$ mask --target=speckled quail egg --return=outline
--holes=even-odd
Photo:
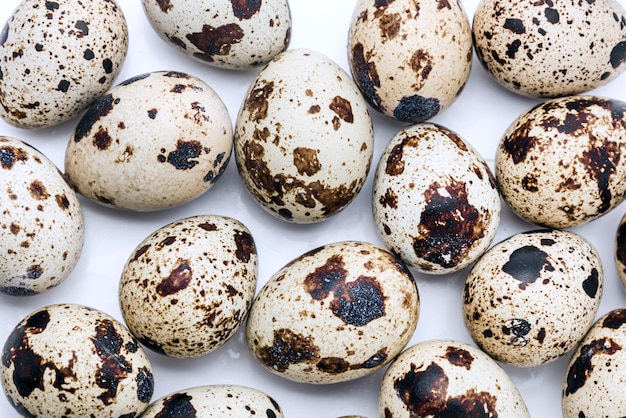
[[[138,340],[153,350],[172,357],[196,357],[209,353],[223,344],[237,331],[244,321],[256,291],[257,271],[257,254],[254,240],[249,230],[239,220],[219,215],[198,215],[172,222],[152,233],[138,245],[124,267],[119,288],[119,295],[122,313],[128,327]]]
[[[260,205],[278,218],[296,223],[312,223],[326,219],[348,206],[360,191],[367,177],[373,155],[373,128],[367,105],[351,78],[340,66],[324,55],[308,49],[292,49],[278,55],[259,73],[247,92],[236,121],[234,147],[238,170],[245,186]]]
[[[58,285],[66,279],[75,267],[82,251],[84,239],[84,222],[81,206],[74,191],[53,162],[40,152],[21,140],[0,136],[0,209],[2,216],[0,220],[0,292],[13,295],[31,295],[43,292]]]
[[[154,382],[151,365],[140,345],[122,324],[104,312],[78,304],[57,304],[44,307],[29,314],[16,326],[8,337],[2,352],[2,386],[10,402],[21,415],[32,417],[137,417],[148,405],[153,394]]]
[[[482,0],[475,11],[473,22],[474,43],[478,58],[486,70],[499,84],[519,94],[535,97],[553,97],[580,94],[605,84],[614,79],[626,69],[626,14],[620,2],[614,0],[592,1],[542,1],[534,2],[518,0]]]
[[[170,45],[184,52],[188,55],[200,61],[213,66],[230,69],[244,69],[267,63],[276,55],[288,48],[291,35],[291,22],[290,9],[287,0],[242,1],[236,0],[142,0],[144,11],[153,28],[160,37]]]
[[[245,417],[264,418],[280,418],[284,416],[278,403],[269,395],[257,389],[245,386],[225,384],[221,385],[211,385],[195,387],[169,394],[151,404],[140,417],[144,418],[179,417],[226,417],[241,418]]]
[[[607,213],[623,201],[626,194],[626,158],[626,103],[618,100],[591,96],[571,96],[546,101],[520,115],[507,129],[496,151],[495,171],[497,183],[505,201],[521,217],[538,225],[553,228],[566,228],[581,225]]]
[[[373,244],[362,242],[345,241],[324,245],[299,256],[274,274],[258,293],[251,308],[246,329],[247,344],[255,358],[271,372],[293,381],[318,384],[325,384],[351,380],[370,374],[381,368],[401,352],[410,339],[417,325],[419,313],[419,297],[416,284],[409,270],[395,255]]]
[[[459,95],[467,82],[471,70],[473,53],[470,23],[461,2],[444,0],[433,1],[415,0],[357,0],[349,28],[348,43],[348,55],[350,70],[362,94],[375,109],[388,116],[404,122],[416,123],[426,121],[450,107]]]
[[[389,367],[382,380],[379,397],[379,416],[388,418],[403,417],[530,417],[523,399],[517,388],[508,375],[497,363],[481,350],[469,344],[452,340],[428,340],[412,346],[402,353]]]
[[[462,269],[476,260],[490,246],[499,225],[501,209],[501,200],[491,171],[485,162],[472,146],[449,129],[430,123],[423,123],[404,128],[388,142],[378,164],[374,181],[372,203],[376,227],[386,246],[406,263],[422,272],[436,274],[448,273]]]
[[[626,416],[626,400],[623,389],[626,382],[626,370],[624,366],[626,359],[626,309],[615,309],[605,314],[596,321],[573,353],[564,376],[562,398],[563,418],[598,417],[611,417]]]
[[[536,230],[516,234],[492,247],[478,260],[469,273],[465,285],[463,303],[464,321],[473,339],[485,352],[498,361],[520,367],[535,367],[555,360],[575,347],[591,326],[599,306],[603,288],[603,272],[601,260],[596,250],[585,238],[570,231],[552,230]]]
[[[181,205],[197,198],[213,186],[225,169],[229,160],[233,144],[232,122],[225,104],[211,87],[195,76],[175,71],[157,71],[136,76],[117,85],[93,104],[76,126],[67,146],[65,158],[65,168],[68,179],[82,195],[102,205],[139,211],[153,211]]]
[[[622,287],[626,290],[626,213],[621,219],[618,226],[615,236],[614,247],[614,260],[617,271]]]
[[[24,128],[35,128],[52,126],[68,120],[76,116],[110,88],[121,68],[128,50],[128,32],[127,23],[120,7],[115,0],[98,0],[86,1],[74,0],[54,1],[22,0],[9,17],[0,35],[0,117],[9,123]]]

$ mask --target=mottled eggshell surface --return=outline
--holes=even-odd
[[[412,417],[505,417],[526,418],[530,417],[523,399],[517,388],[507,374],[496,362],[483,352],[472,345],[452,340],[428,340],[412,346],[402,353],[389,367],[382,380],[379,397],[379,408],[380,416],[389,418]]]
[[[136,76],[116,86],[94,103],[76,126],[67,146],[65,158],[65,168],[68,179],[83,196],[106,206],[142,211],[153,211],[177,206],[188,202],[202,195],[220,178],[229,160],[233,144],[232,123],[227,108],[214,90],[197,77],[174,71],[159,71]]]
[[[626,290],[626,213],[620,220],[615,236],[614,247],[614,260],[617,271],[622,287]]]
[[[623,201],[626,194],[626,158],[626,103],[613,99],[589,96],[571,96],[546,101],[520,115],[507,129],[496,151],[495,171],[498,184],[505,201],[521,217],[538,225],[553,228],[566,228],[580,225],[606,214]]]
[[[626,384],[626,370],[624,366],[626,360],[626,309],[615,309],[605,314],[597,320],[573,353],[564,376],[562,398],[563,418],[598,417],[618,417],[626,416],[626,397],[623,389]]]
[[[52,161],[31,146],[17,139],[0,136],[0,218],[0,292],[13,295],[31,295],[43,292],[59,284],[67,278],[77,263],[83,248],[84,236],[84,223],[82,209],[75,193]]]
[[[85,1],[75,0],[53,1],[23,0],[11,14],[0,36],[0,117],[9,123],[24,128],[50,127],[73,118],[86,108],[109,88],[120,71],[128,50],[128,32],[127,23],[120,7],[114,0],[99,0]]]
[[[72,304],[59,304],[46,306],[28,315],[13,329],[4,346],[2,354],[2,386],[10,402],[21,415],[32,417],[94,417],[113,418],[138,416],[148,405],[153,394],[154,382],[151,365],[140,345],[122,324],[103,312],[82,305]]]
[[[339,65],[320,53],[306,49],[293,49],[280,54],[261,71],[250,87],[243,102],[236,122],[234,147],[238,169],[245,186],[264,209],[281,219],[297,223],[312,223],[326,219],[348,206],[360,191],[368,175],[373,154],[373,128],[367,105],[351,78]]]
[[[174,357],[196,357],[211,352],[228,340],[244,322],[256,290],[257,270],[257,256],[255,244],[249,230],[240,222],[231,218],[215,215],[199,215],[172,222],[151,234],[138,245],[124,267],[119,288],[119,296],[123,316],[130,331],[146,346],[163,354]]]
[[[338,242],[320,247],[300,256],[275,273],[257,295],[251,309],[246,328],[247,343],[252,353],[270,372],[294,381],[318,384],[324,384],[352,380],[375,372],[394,358],[410,340],[417,324],[419,313],[419,297],[416,284],[408,269],[396,256],[377,246],[363,242]]]
[[[283,414],[280,406],[271,396],[257,389],[244,386],[223,384],[225,385],[211,385],[195,387],[167,395],[151,404],[140,417],[144,418],[179,417],[223,417],[242,418],[246,417],[261,418],[283,418]]]
[[[500,221],[501,205],[500,196],[490,169],[480,155],[465,141],[455,133],[439,125],[424,123],[404,128],[389,141],[378,163],[373,188],[373,213],[377,229],[387,247],[409,265],[425,273],[440,274],[453,272],[468,266],[488,248],[494,237]]]
[[[169,44],[198,60],[213,66],[230,69],[240,69],[253,67],[269,62],[274,56],[287,49],[291,34],[291,21],[290,10],[287,0],[242,1],[235,0],[142,0],[144,11],[152,26],[159,36]]]
[[[435,0],[393,0],[389,1],[367,0],[358,0],[354,10],[348,36],[348,57],[351,72],[365,98],[375,109],[388,116],[404,122],[422,122],[435,116],[449,107],[456,99],[466,84],[471,70],[473,53],[470,22],[460,1]]]
[[[472,337],[485,352],[498,361],[521,367],[535,367],[555,360],[575,347],[591,326],[599,306],[603,288],[603,276],[602,263],[596,250],[585,238],[572,232],[556,230],[537,230],[514,235],[494,246],[478,260],[469,273],[465,284],[463,306],[465,323]]]
[[[473,22],[474,43],[478,58],[488,72],[499,84],[519,94],[535,97],[556,97],[583,93],[605,84],[614,79],[626,69],[626,18],[624,8],[616,0],[591,1],[545,1],[532,2],[524,0],[482,0],[476,9]]]

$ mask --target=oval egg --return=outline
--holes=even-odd
[[[396,134],[387,144],[377,166],[372,195],[373,213],[378,232],[387,247],[409,265],[424,273],[443,274],[460,270],[475,261],[490,246],[499,225],[501,209],[500,196],[490,169],[473,147],[449,129],[433,124],[425,123],[406,127]]]
[[[426,121],[450,107],[467,83],[472,65],[472,43],[470,22],[460,1],[397,0],[393,1],[358,0],[354,9],[348,36],[348,55],[350,70],[362,94],[375,109],[388,116],[404,122],[416,123]]]
[[[623,180],[626,173],[626,160],[621,156],[626,155],[626,103],[618,100],[591,96],[572,96],[545,101],[520,115],[507,129],[497,148],[495,166],[496,180],[505,202],[521,217],[538,225],[553,228],[567,228],[581,225],[606,214],[623,201],[626,195],[626,184]]]
[[[592,324],[600,303],[604,281],[602,263],[597,251],[585,238],[570,231],[552,230],[537,230],[514,235],[490,248],[473,266],[466,279],[463,300],[464,321],[473,339],[485,352],[498,361],[520,367],[533,367],[548,363],[564,355],[578,344]]]
[[[287,49],[291,35],[291,22],[290,9],[287,0],[244,1],[234,0],[169,0],[165,2],[157,0],[142,0],[144,11],[154,30],[165,42],[201,62],[217,67],[231,69],[243,69],[266,64],[277,54]]]
[[[593,325],[573,353],[567,367],[563,381],[562,402],[563,418],[573,418],[599,416],[608,417],[626,416],[626,399],[623,388],[626,383],[626,372],[624,365],[626,358],[626,310],[622,309],[614,309],[601,316]]]
[[[486,354],[474,346],[461,342],[450,340],[428,340],[412,346],[399,355],[397,359],[390,365],[381,382],[379,398],[379,412],[382,417],[530,417],[524,401],[517,388],[504,370]]]
[[[416,284],[408,269],[396,256],[372,244],[347,241],[324,245],[300,256],[289,263],[272,276],[257,295],[250,311],[246,329],[247,344],[255,358],[271,372],[293,381],[318,384],[326,384],[352,380],[372,373],[381,368],[395,357],[409,341],[417,324],[419,312],[419,297]]]
[[[154,391],[154,381],[151,364],[138,342],[122,324],[104,312],[77,304],[57,304],[46,306],[29,314],[12,330],[5,343],[2,354],[1,381],[5,393],[14,408],[22,415],[36,417],[106,417],[139,416],[148,406]]]
[[[11,14],[0,36],[0,117],[9,123],[22,128],[36,128],[53,126],[75,117],[109,89],[121,68],[128,50],[128,31],[126,19],[119,5],[114,0],[94,0],[90,1],[70,0],[55,2],[51,1],[23,0]]]
[[[334,62],[322,54],[306,49],[292,49],[278,55],[259,73],[247,92],[236,121],[234,147],[238,170],[245,186],[264,209],[278,218],[295,223],[313,223],[326,219],[348,206],[360,191],[366,180],[372,160],[374,144],[372,123],[366,103],[348,74]]]
[[[152,350],[173,357],[197,357],[213,351],[230,339],[244,322],[256,290],[257,272],[257,255],[255,243],[249,230],[240,222],[232,218],[216,215],[198,215],[170,223],[149,235],[136,248],[124,267],[119,286],[119,295],[122,314],[129,329],[137,339]]]
[[[209,385],[195,387],[175,392],[161,398],[151,404],[140,417],[144,418],[179,417],[230,417],[234,418],[245,417],[252,417],[283,418],[283,414],[280,406],[273,398],[260,390],[245,386],[221,384],[223,385]]]
[[[84,221],[81,206],[76,194],[52,161],[31,146],[17,139],[0,136],[0,191],[0,206],[2,213],[0,224],[0,292],[12,295],[31,295],[41,293],[60,284],[71,274],[79,259],[83,248],[84,238]]]
[[[474,15],[473,24],[474,43],[478,58],[486,70],[499,84],[516,93],[534,97],[553,97],[580,94],[606,84],[620,75],[626,68],[626,14],[620,2],[616,0],[567,2],[544,2],[484,0],[479,3]]]
[[[80,194],[102,205],[139,211],[154,211],[182,205],[202,195],[218,180],[228,164],[233,145],[232,124],[227,108],[214,90],[196,76],[174,71],[159,71],[135,76],[116,86],[94,103],[78,123],[67,145],[65,156],[65,168],[67,177]]]

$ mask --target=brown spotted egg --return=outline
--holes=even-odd
[[[128,328],[138,340],[151,349],[171,357],[196,357],[209,353],[223,344],[240,328],[246,317],[256,291],[257,271],[257,252],[251,232],[240,222],[232,218],[216,215],[199,215],[173,222],[152,233],[138,245],[124,267],[119,288],[119,295],[122,313]]]
[[[535,97],[556,97],[583,93],[605,84],[619,76],[626,68],[626,12],[618,0],[591,1],[564,1],[484,0],[479,3],[474,15],[473,26],[474,43],[478,58],[486,70],[499,84],[519,94]]]
[[[507,373],[492,359],[482,351],[469,344],[452,340],[428,340],[412,346],[398,356],[385,373],[380,387],[379,402],[379,416],[388,418],[405,417],[505,417],[530,418],[529,414],[522,396]]]
[[[626,290],[626,213],[621,219],[618,226],[615,236],[614,247],[614,260],[617,271],[622,287]]]
[[[270,213],[281,219],[297,223],[312,223],[326,219],[348,206],[360,191],[367,177],[373,155],[373,128],[367,105],[351,78],[339,65],[320,53],[307,49],[294,49],[279,54],[259,73],[247,92],[236,121],[234,145],[237,166],[244,184],[260,205]]]
[[[2,353],[1,380],[3,389],[13,407],[22,415],[32,417],[138,417],[148,405],[153,394],[154,382],[151,365],[140,345],[122,324],[107,314],[82,305],[72,304],[57,304],[44,307],[27,315],[13,330],[6,340]]]
[[[0,292],[13,295],[31,295],[43,292],[58,285],[68,277],[78,261],[83,248],[84,236],[84,222],[81,206],[74,191],[51,160],[29,145],[17,139],[0,136],[0,210],[2,215],[0,219]]]
[[[87,1],[75,0],[53,1],[23,0],[11,14],[0,35],[0,117],[9,123],[24,128],[37,128],[55,125],[77,116],[110,87],[120,70],[128,51],[128,32],[127,23],[120,7],[115,0],[95,0]]]
[[[572,232],[557,230],[537,230],[514,235],[492,247],[478,260],[469,273],[465,284],[463,306],[465,323],[473,339],[488,354],[498,361],[521,367],[534,367],[550,362],[564,355],[578,344],[592,324],[600,303],[603,287],[603,274],[602,263],[596,250],[585,238]]]
[[[471,145],[449,129],[430,123],[423,123],[404,128],[388,142],[378,163],[373,188],[373,211],[376,227],[386,246],[406,263],[422,272],[436,274],[450,273],[468,266],[487,250],[495,235],[500,221],[501,201],[491,170]]]
[[[563,418],[598,417],[618,417],[626,416],[626,400],[623,389],[626,384],[626,371],[623,366],[626,360],[626,309],[615,309],[606,313],[595,322],[573,353],[568,365],[563,381],[562,402]]]
[[[237,0],[142,0],[144,11],[153,28],[160,37],[170,45],[196,59],[209,65],[230,69],[243,69],[265,64],[271,60],[274,56],[287,49],[291,35],[291,22],[290,9],[287,0],[244,1]]]
[[[495,170],[497,183],[505,201],[521,217],[540,226],[561,229],[580,225],[606,214],[623,201],[626,195],[626,158],[626,103],[613,99],[589,96],[571,96],[546,101],[523,113],[508,127],[496,151]]]
[[[175,71],[160,71],[139,75],[122,82],[96,101],[78,123],[68,143],[65,158],[65,168],[68,179],[83,196],[106,206],[142,211],[154,211],[184,204],[202,195],[220,178],[228,163],[233,143],[232,122],[225,104],[211,87],[195,76]]]
[[[419,313],[419,298],[417,286],[409,270],[395,255],[371,243],[343,241],[321,246],[296,258],[274,274],[258,293],[251,308],[246,329],[247,344],[255,358],[272,373],[293,381],[317,384],[326,384],[352,380],[373,373],[395,358],[409,341],[417,325]]]
[[[225,417],[240,418],[244,417],[267,418],[284,418],[280,405],[269,395],[257,389],[245,386],[223,384],[221,385],[210,385],[195,387],[175,392],[163,397],[152,403],[140,418],[183,417]]]
[[[388,116],[404,122],[424,122],[450,107],[459,95],[467,82],[472,65],[472,48],[471,27],[465,11],[460,1],[438,0],[384,0],[358,0],[355,6],[349,30],[348,43],[348,56],[351,73],[364,96],[375,109]]]

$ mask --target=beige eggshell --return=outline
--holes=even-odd
[[[271,372],[293,381],[318,384],[326,384],[352,380],[372,373],[381,368],[395,357],[409,341],[417,324],[419,313],[419,297],[416,284],[410,272],[398,257],[370,243],[345,241],[324,245],[300,256],[275,273],[257,294],[250,311],[246,329],[247,344],[255,358]]]
[[[122,313],[129,330],[146,346],[160,353],[173,357],[196,357],[210,353],[230,339],[244,322],[256,290],[258,257],[254,240],[249,230],[240,222],[232,218],[216,215],[198,215],[170,223],[149,235],[136,248],[124,267],[119,288],[119,295]]]
[[[52,161],[40,152],[21,140],[0,135],[0,211],[0,292],[13,295],[31,295],[41,293],[60,284],[70,275],[80,258],[84,241],[84,223],[82,210],[76,194]]]
[[[232,123],[227,108],[214,90],[197,77],[176,71],[159,71],[135,76],[116,86],[94,103],[76,126],[67,146],[65,157],[66,176],[80,194],[102,205],[139,211],[154,211],[178,206],[197,198],[213,186],[226,168],[232,149]]]
[[[154,381],[151,364],[138,342],[122,324],[104,312],[77,304],[57,304],[45,306],[27,315],[13,330],[6,340],[2,353],[1,378],[2,387],[13,407],[22,415],[36,417],[92,417],[115,418],[125,416],[138,416],[148,405],[154,392]]]
[[[580,94],[606,84],[620,75],[626,68],[626,13],[619,1],[612,0],[594,1],[547,1],[531,2],[523,0],[482,0],[476,8],[473,21],[474,46],[479,60],[490,75],[501,85],[518,94],[535,97],[553,97]]]
[[[95,0],[87,1],[75,0],[53,1],[23,0],[11,14],[0,37],[0,117],[10,124],[23,128],[36,128],[53,126],[77,116],[93,102],[108,90],[120,71],[128,50],[128,27],[122,10],[115,0]]]
[[[283,414],[279,405],[272,397],[258,389],[237,385],[218,384],[195,387],[169,394],[152,403],[140,417],[145,418],[176,417],[188,416],[201,417],[230,417],[234,418],[247,417],[272,418],[283,418]]]
[[[473,339],[485,352],[498,361],[520,367],[533,367],[548,363],[561,357],[577,345],[590,327],[600,304],[603,288],[603,272],[602,263],[596,250],[585,238],[570,231],[550,230],[537,230],[516,234],[495,245],[484,254],[471,269],[466,280],[463,301],[464,321]]]
[[[609,212],[625,199],[626,193],[626,184],[623,180],[626,173],[626,110],[626,103],[618,100],[591,96],[570,96],[546,101],[523,113],[509,126],[499,144],[496,152],[495,171],[497,183],[505,201],[519,216],[538,225],[553,228],[567,228],[582,225]]]
[[[523,398],[509,376],[497,363],[481,350],[469,344],[452,340],[428,340],[409,347],[390,365],[382,380],[379,397],[379,412],[381,417],[512,417],[520,418],[530,417]]]
[[[277,54],[287,49],[291,35],[291,20],[289,4],[286,0],[243,1],[235,0],[169,0],[165,2],[161,0],[142,0],[144,12],[156,33],[167,43],[197,60],[212,66],[229,69],[243,69],[266,64]]]
[[[624,365],[626,361],[626,310],[620,308],[607,312],[596,321],[573,353],[567,367],[563,381],[562,403],[563,417],[568,418],[591,417],[611,417],[626,416],[626,400],[623,389],[626,384],[626,370]]]
[[[292,49],[278,55],[260,72],[247,91],[236,121],[234,147],[238,170],[245,186],[264,209],[278,218],[295,223],[312,223],[324,220],[348,206],[358,194],[366,180],[372,160],[374,144],[372,123],[367,105],[350,77],[339,65],[320,53],[307,49]]]
[[[500,221],[501,201],[492,173],[484,160],[469,143],[445,127],[430,123],[422,123],[403,128],[387,144],[379,160],[374,181],[372,200],[374,218],[379,235],[390,250],[401,257],[405,263],[424,273],[441,274],[457,271],[468,266],[487,250],[495,235]]]
[[[455,1],[396,0],[392,1],[358,0],[355,5],[348,35],[348,57],[351,72],[359,88],[371,106],[383,114],[401,121],[414,123],[426,121],[449,108],[459,95],[467,82],[471,70],[473,53],[470,23],[461,2]]]

